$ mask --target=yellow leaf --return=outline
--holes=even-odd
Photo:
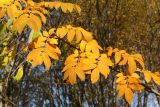
[[[119,73],[115,76],[119,77],[123,76],[123,73]]]
[[[123,85],[118,85],[117,87],[119,91],[118,96],[121,97],[125,94],[125,89],[126,91],[127,85],[125,84]]]
[[[94,83],[98,81],[99,77],[100,77],[98,68],[96,68],[92,71],[91,75],[91,79],[92,83]]]
[[[17,9],[16,5],[12,4],[12,5],[7,7],[7,13],[10,18],[14,18],[16,15],[18,10]]]
[[[139,91],[144,89],[144,87],[142,85],[138,84],[130,84],[129,87],[133,90],[135,90]]]
[[[112,47],[109,47],[105,50],[109,51],[107,53],[108,56],[111,56],[113,52],[113,48]]]
[[[67,13],[68,5],[66,3],[62,3],[61,8],[64,13]]]
[[[82,69],[82,64],[78,64],[75,68],[75,71],[79,78],[83,81],[85,80],[85,74],[83,70]]]
[[[49,37],[49,33],[47,31],[43,31],[43,36],[48,37]]]
[[[128,56],[126,55],[122,55],[123,58],[122,61],[119,62],[119,65],[125,65],[126,64],[128,60]]]
[[[131,89],[127,87],[125,91],[125,98],[128,103],[131,104],[133,97],[133,93]]]
[[[140,83],[140,80],[137,78],[130,76],[126,76],[129,78],[127,80],[129,84],[135,84]]]
[[[6,10],[2,8],[1,10],[0,8],[0,20],[3,16],[4,17]]]
[[[126,76],[120,76],[116,81],[116,83],[120,83],[120,82],[125,80],[126,78]]]
[[[4,7],[5,5],[9,5],[13,0],[1,0],[0,5],[0,7]]]
[[[83,70],[90,70],[96,68],[97,65],[92,63],[88,64],[84,64],[83,66]]]
[[[45,45],[46,37],[41,36],[37,38],[37,42],[34,43],[35,48],[39,48],[44,46]]]
[[[83,35],[83,38],[88,42],[92,40],[93,39],[92,34],[92,33],[85,30],[81,28],[78,28],[78,30],[80,30]]]
[[[66,3],[65,5],[67,6],[67,10],[70,12],[74,11],[73,10],[73,7],[74,5],[70,3]]]
[[[79,14],[81,12],[81,8],[77,5],[75,5],[75,9]]]
[[[72,63],[77,61],[78,60],[77,56],[78,58],[78,54],[72,54],[68,56],[65,62],[65,65]]]
[[[78,30],[76,30],[76,43],[79,43],[81,41],[82,37],[82,33]]]
[[[62,3],[60,2],[55,2],[55,8],[57,11],[60,7]]]
[[[44,50],[41,48],[37,48],[39,49],[34,49],[27,55],[27,59],[25,60],[30,61],[34,59],[34,58],[38,56],[41,52],[42,51]]]
[[[140,78],[140,77],[137,73],[133,73],[131,76],[136,78]]]
[[[87,43],[86,47],[86,51],[89,52],[90,52],[90,51],[94,53],[99,54],[99,50],[103,50],[102,49],[98,44],[96,40],[91,40],[91,41]]]
[[[27,56],[27,61],[31,62],[32,66],[34,67],[38,65],[41,65],[43,62],[41,55],[41,52],[44,50],[41,48],[36,48],[38,49],[33,49]]]
[[[68,31],[67,38],[70,43],[73,39],[75,35],[75,30],[72,29]]]
[[[75,84],[76,82],[76,73],[74,68],[70,69],[68,69],[69,75],[68,81],[72,84]]]
[[[49,35],[53,35],[51,34],[55,33],[55,28],[51,28],[49,31]]]
[[[109,67],[101,64],[100,65],[99,63],[98,68],[100,72],[105,78],[105,80],[108,76],[110,72],[110,71]]]
[[[51,62],[49,56],[45,53],[42,54],[42,55],[45,66],[47,70],[49,70],[51,65]]]
[[[141,65],[144,70],[145,68],[145,67],[143,59],[141,54],[134,54],[133,56],[136,61]]]
[[[57,39],[52,38],[48,40],[50,44],[53,44],[57,45],[58,43],[58,39]]]
[[[152,72],[152,77],[155,83],[159,85],[160,85],[160,77],[153,73]]]
[[[47,43],[46,46],[45,51],[49,56],[55,60],[58,60],[59,59],[58,55],[54,52],[56,52],[56,48],[54,46],[50,45]]]
[[[19,81],[22,79],[23,75],[23,66],[19,68],[16,75],[13,77],[14,80]]]
[[[7,55],[3,60],[3,64],[1,65],[6,66],[7,65],[9,61],[9,57]]]
[[[84,52],[87,44],[87,42],[82,40],[80,44],[80,49],[83,53]]]
[[[130,74],[134,73],[136,70],[136,62],[135,62],[133,57],[128,57],[128,64],[129,68],[128,69]]]
[[[65,70],[67,71],[65,73],[64,71],[63,80],[67,80],[69,76],[69,70]]]
[[[13,30],[19,31],[17,32],[20,33],[21,35],[21,33],[24,29],[26,25],[28,20],[28,16],[30,16],[28,14],[24,14],[20,16],[13,24]],[[25,21],[24,22],[24,20],[25,20]]]
[[[37,14],[40,16],[43,23],[46,24],[46,18],[44,14],[38,11],[34,10],[33,12],[32,10],[32,13]]]
[[[42,24],[40,18],[38,16],[31,14],[30,13],[30,18],[28,19],[27,24],[30,28],[36,32],[40,31]]]
[[[61,38],[62,38],[68,33],[68,29],[67,29],[63,27],[62,28],[58,28],[56,32],[57,36]]]
[[[115,55],[115,64],[117,64],[121,59],[121,53],[120,52],[116,52]]]
[[[152,75],[150,71],[143,71],[146,82],[149,83],[151,80]]]
[[[62,71],[63,72],[73,67],[73,65],[75,64],[71,63],[66,65],[65,66]]]

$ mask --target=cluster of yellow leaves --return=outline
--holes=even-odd
[[[102,50],[102,48],[98,45],[97,41],[93,39],[94,40],[89,41],[89,42],[82,40],[80,44],[79,45],[81,52],[86,52],[84,51],[88,52],[91,52],[99,55],[100,54],[100,50]]]
[[[67,57],[66,61],[65,62],[65,66],[62,71],[66,73],[64,73],[64,77],[63,79],[68,81],[69,83],[74,84],[76,83],[76,79],[77,75],[83,82],[85,80],[85,76],[86,74],[90,74],[91,75],[91,79],[92,83],[93,83],[97,82],[100,76],[101,73],[105,78],[107,78],[110,72],[109,66],[112,66],[113,64],[110,59],[105,55],[107,54],[102,54],[99,56],[95,55],[94,53],[88,52],[84,52],[82,53],[75,53]]]
[[[94,83],[98,81],[100,77],[100,73],[101,74],[106,78],[107,78],[110,72],[110,71],[109,67],[114,65],[113,64],[110,58],[105,54],[100,54],[99,50],[101,49],[101,48],[95,40],[90,40],[92,41],[88,42],[82,40],[80,44],[80,49],[79,51],[75,51],[75,53],[67,57],[66,61],[65,62],[65,66],[62,71],[64,72],[64,77],[63,79],[72,84],[76,83],[76,82],[77,75],[83,82],[85,79],[85,75],[88,74],[92,77],[91,78],[92,83]]]
[[[81,10],[79,6],[71,3],[55,2],[44,2],[36,3],[31,0],[27,0],[27,2],[24,0],[12,0],[12,3],[11,0],[5,1],[7,0],[5,0],[3,4],[3,1],[0,5],[3,5],[8,4],[8,5],[0,10],[0,18],[2,18],[5,14],[6,12],[9,17],[9,18],[13,20],[13,30],[18,31],[20,34],[23,31],[26,26],[28,26],[33,30],[36,32],[40,31],[42,24],[46,24],[46,15],[49,15],[49,11],[45,8],[47,7],[51,9],[54,8],[57,10],[61,7],[62,11],[66,13],[67,12],[73,12],[71,11],[76,10],[76,12],[80,13]],[[25,4],[25,6],[20,5],[22,4]],[[21,3],[22,2],[24,3]]]
[[[120,92],[118,93],[119,97],[122,97],[124,95],[126,100],[130,105],[131,103],[133,98],[134,92],[135,91],[139,91],[145,88],[141,85],[140,86],[141,80],[138,78],[140,78],[138,74],[134,73],[131,74],[133,75],[124,75],[123,73],[119,73],[116,75],[118,79],[116,80],[117,86],[117,90]]]
[[[91,74],[91,79],[92,83],[94,83],[98,81],[100,76],[99,74],[101,73],[105,78],[106,79],[110,73],[110,68],[108,67],[113,66],[113,64],[109,57],[108,58],[106,54],[101,54],[99,58],[96,60],[99,60],[95,63],[97,64],[95,68],[93,70]]]
[[[25,49],[25,50],[29,51],[26,60],[32,64],[32,67],[35,67],[44,63],[46,70],[50,69],[51,65],[51,59],[58,60],[61,53],[60,49],[57,46],[58,42],[57,38],[63,39],[62,38],[66,37],[69,43],[75,43],[78,50],[75,50],[75,52],[67,57],[65,62],[65,66],[62,71],[64,75],[63,79],[72,84],[75,84],[77,81],[77,77],[84,81],[87,75],[89,75],[91,79],[92,83],[96,83],[100,79],[100,74],[107,78],[110,73],[110,68],[116,65],[123,66],[127,65],[127,71],[116,75],[118,79],[116,81],[117,85],[117,89],[120,97],[124,95],[128,103],[131,104],[133,97],[135,91],[139,91],[145,88],[141,85],[141,81],[139,75],[135,73],[139,65],[142,68],[141,73],[143,73],[146,81],[148,84],[152,79],[156,84],[160,85],[160,76],[159,72],[153,73],[150,71],[145,70],[143,59],[141,54],[129,54],[124,50],[120,50],[116,48],[108,47],[106,53],[101,53],[102,48],[98,45],[97,41],[92,38],[92,33],[87,31],[80,27],[74,27],[70,25],[63,26],[56,29],[50,29],[49,32],[43,30],[43,34],[41,36],[41,28],[43,24],[46,24],[47,18],[47,14],[49,17],[49,10],[46,8],[58,10],[61,9],[65,13],[76,11],[80,14],[81,10],[79,6],[71,3],[55,2],[44,2],[36,3],[31,0],[1,0],[0,5],[0,19],[6,15],[13,21],[13,27],[12,25],[13,30],[18,31],[21,35],[21,33],[25,28],[27,26],[32,29],[32,32],[38,32],[36,35],[36,39],[32,40],[33,38],[30,39],[29,44]],[[13,56],[13,51],[8,53],[8,56],[3,59],[2,66],[6,66]],[[20,67],[17,72],[17,73],[13,78],[18,81],[22,78],[23,74],[23,67]],[[5,47],[0,55],[0,57],[5,55],[7,48]],[[114,63],[111,61],[112,57],[114,57]]]
[[[43,6],[47,7],[51,9],[55,8],[56,10],[60,9],[63,11],[61,12],[68,13],[66,12],[71,12],[75,11],[79,13],[81,12],[81,9],[78,5],[70,3],[67,3],[55,1],[56,2],[41,2],[40,5]]]
[[[52,34],[54,30],[52,28],[49,32],[45,31],[43,31],[43,36],[40,36],[36,38],[33,42],[31,42],[27,48],[28,51],[28,48],[32,48],[32,51],[30,51],[27,57],[27,61],[29,61],[32,65],[34,67],[38,65],[42,65],[40,64],[44,63],[47,70],[49,69],[51,65],[51,61],[50,58],[55,59],[53,60],[57,60],[59,59],[58,55],[62,53],[61,52],[59,48],[57,46],[58,43],[56,38],[55,38],[50,34]]]
[[[143,71],[142,71],[144,75],[144,77],[147,83],[148,83],[152,80],[158,85],[160,85],[160,73],[158,72],[152,73],[151,71],[145,70]]]
[[[63,38],[66,36],[67,36],[67,40],[70,42],[74,40],[76,40],[76,43],[79,43],[81,40],[90,41],[93,39],[92,34],[92,33],[87,31],[80,27],[74,27],[70,25],[65,25],[67,26],[63,26],[59,28],[58,27],[56,33],[58,37]]]
[[[119,50],[116,48],[114,49],[110,47],[106,50],[108,50],[107,53],[110,57],[114,52],[115,64],[122,65],[126,65],[127,63],[128,67],[128,73],[132,74],[133,73],[136,71],[137,67],[137,63],[141,66],[143,70],[145,69],[144,62],[141,54],[131,54],[131,55],[125,52],[127,51],[123,50]]]
[[[12,4],[10,3],[14,1],[12,0],[1,0],[0,5],[0,7],[5,7],[7,5]]]

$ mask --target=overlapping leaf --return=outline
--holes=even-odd
[[[144,75],[146,82],[148,83],[152,80],[158,85],[160,85],[160,76],[158,72],[152,73],[151,71],[145,70],[143,71],[142,71]]]
[[[77,53],[73,54],[68,57],[67,58],[65,62],[65,67],[63,68],[63,72],[65,72],[64,75],[64,80],[66,80],[70,83],[72,84],[76,83],[76,79],[77,75],[82,81],[85,79],[85,74],[91,74],[91,79],[92,83],[93,83],[97,82],[100,76],[101,73],[106,79],[110,72],[109,66],[112,66],[113,64],[111,60],[105,55],[107,54],[101,54],[100,57],[95,54],[91,52],[84,52],[80,54]],[[74,77],[74,81],[72,80]],[[73,72],[75,73],[72,73]]]
[[[117,85],[117,89],[119,92],[118,94],[121,98],[124,94],[125,96],[125,98],[128,103],[131,104],[133,97],[134,93],[133,95],[134,91],[138,91],[143,89],[145,88],[141,85],[140,84],[141,82],[139,78],[139,75],[135,74],[137,73],[133,73],[132,75],[126,75],[126,77],[123,73],[119,73],[116,75],[118,78],[116,81]]]
[[[108,76],[110,72],[110,68],[108,67],[113,66],[113,64],[111,60],[110,61],[110,57],[109,59],[106,54],[101,54],[99,58],[97,59],[98,61],[97,60],[97,65],[92,71],[91,75],[91,79],[92,83],[93,83],[97,82],[100,76],[101,73],[105,78],[105,80]]]
[[[1,0],[0,5],[0,7],[5,7],[5,6],[10,4],[14,1],[12,0]]]
[[[27,61],[29,61],[32,65],[34,67],[38,65],[41,65],[43,62],[44,64],[45,65],[47,70],[49,69],[51,65],[51,61],[50,58],[55,59],[53,60],[57,60],[59,59],[58,57],[59,53],[60,55],[61,53],[60,49],[56,46],[58,42],[56,41],[58,40],[52,37],[51,38],[47,31],[44,31],[43,34],[43,36],[41,36],[35,39],[33,43],[32,41],[29,46],[28,47],[28,48],[32,48],[32,51],[30,51],[27,57]]]
[[[65,25],[67,26],[63,26],[59,28],[58,27],[56,32],[57,36],[60,36],[58,37],[62,38],[66,36],[68,41],[70,42],[74,40],[75,39],[77,44],[78,43],[82,40],[82,39],[88,41],[88,42],[92,40],[92,33],[87,31],[80,27],[73,27],[70,25]]]
[[[125,65],[128,64],[128,72],[131,74],[135,72],[137,68],[137,64],[138,64],[143,68],[141,69],[145,69],[144,62],[142,57],[141,54],[135,54],[131,55],[125,52],[127,51],[124,50],[119,50],[121,51],[116,51],[115,54],[115,64],[121,65]]]
[[[75,11],[79,13],[81,12],[81,9],[78,5],[70,3],[59,2],[55,1],[57,2],[43,2],[39,5],[43,6],[48,7],[51,9],[55,8],[56,10],[61,9],[64,13],[71,12]]]
[[[101,52],[99,51],[103,49],[98,45],[97,41],[93,39],[94,40],[92,40],[88,42],[87,42],[83,40],[82,40],[80,44],[80,48],[81,52],[85,52],[83,51],[87,52],[91,52],[95,54],[99,54]]]

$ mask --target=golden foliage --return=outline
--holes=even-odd
[[[10,18],[14,20],[13,25],[13,30],[15,30],[19,32],[20,34],[24,29],[27,24],[32,30],[34,30],[36,32],[40,31],[42,24],[46,24],[46,15],[49,15],[49,11],[45,8],[54,9],[58,10],[60,8],[65,13],[75,11],[79,13],[81,12],[81,10],[79,6],[71,3],[55,2],[44,2],[36,3],[31,0],[27,0],[27,2],[24,0],[2,0],[4,1],[0,2],[0,7],[2,7],[2,9],[0,11],[0,18],[2,18],[5,14],[5,12],[8,16]],[[24,3],[26,8],[22,8],[25,7],[21,5]],[[21,26],[23,27],[18,27],[18,25]],[[68,39],[70,40],[73,38]],[[70,32],[71,34],[73,33],[71,32]],[[22,21],[23,18],[23,23]]]
[[[144,77],[147,83],[148,83],[152,80],[158,85],[160,85],[160,76],[159,72],[152,73],[151,71],[145,70],[143,71],[142,71],[144,75]]]
[[[117,80],[116,81],[117,85],[117,89],[119,92],[118,94],[121,98],[124,94],[125,96],[125,98],[128,103],[131,104],[133,97],[134,93],[133,95],[134,91],[139,91],[143,89],[144,87],[140,84],[141,82],[140,78],[138,74],[134,73],[131,75],[124,75],[123,73],[119,73],[115,76],[117,76]]]
[[[92,38],[92,33],[87,31],[80,27],[74,27],[70,25],[65,25],[67,26],[63,26],[59,28],[58,27],[56,32],[57,36],[59,36],[61,38],[65,38],[63,37],[67,36],[67,39],[70,43],[71,42],[74,40],[75,37],[76,43],[78,43],[82,40],[88,41],[88,42],[92,40],[93,36]]]
[[[131,74],[135,72],[137,68],[137,64],[139,64],[143,70],[145,69],[144,62],[141,54],[131,54],[131,55],[125,52],[127,51],[123,50],[119,50],[116,48],[114,49],[110,47],[108,48],[107,49],[107,53],[105,53],[109,56],[114,55],[115,60],[115,64],[117,64],[121,66],[126,65],[128,65],[128,73]]]
[[[43,36],[40,36],[36,38],[33,42],[31,42],[27,48],[32,48],[32,52],[31,50],[27,56],[27,61],[29,61],[32,65],[34,67],[38,65],[41,65],[43,62],[47,70],[49,69],[51,65],[51,61],[50,58],[55,59],[53,60],[57,60],[59,59],[58,55],[62,53],[61,52],[60,49],[56,46],[57,44],[57,39],[49,35],[50,34],[46,31],[44,31],[43,34]]]
[[[157,72],[154,73],[145,69],[144,61],[141,54],[129,54],[124,50],[120,50],[117,48],[108,47],[105,52],[93,37],[91,32],[87,31],[80,27],[74,27],[70,25],[66,25],[61,27],[56,28],[52,28],[48,31],[41,28],[46,24],[47,20],[47,16],[50,16],[49,8],[50,9],[60,10],[65,13],[72,12],[74,11],[80,13],[82,9],[78,5],[70,3],[56,2],[44,2],[36,3],[31,0],[2,0],[0,3],[0,18],[3,18],[4,16],[8,16],[7,18],[13,21],[12,29],[20,34],[24,31],[25,27],[28,26],[32,30],[28,39],[29,44],[23,50],[29,52],[25,60],[31,63],[33,68],[44,63],[46,70],[49,70],[52,64],[52,59],[56,61],[59,60],[59,55],[62,53],[58,46],[58,39],[61,40],[74,48],[75,48],[74,52],[66,58],[64,65],[65,65],[62,71],[64,73],[63,80],[67,81],[68,83],[73,84],[77,83],[77,78],[84,82],[88,74],[90,78],[92,83],[96,83],[100,79],[101,75],[106,79],[110,73],[113,68],[118,66],[126,68],[126,72],[122,71],[116,75],[117,79],[116,81],[117,85],[118,94],[120,97],[124,96],[127,102],[131,104],[135,91],[140,91],[145,88],[141,85],[141,78],[136,72],[137,69],[141,68],[139,73],[143,73],[145,81],[148,83],[152,80],[158,85],[160,85],[160,74]],[[1,66],[7,66],[10,60],[12,60],[14,55],[12,50],[10,53],[5,46],[0,55],[4,57],[1,62]],[[13,78],[18,81],[23,77],[23,67],[20,67],[17,72],[17,73]],[[35,35],[32,33],[36,33],[36,37],[32,37]]]

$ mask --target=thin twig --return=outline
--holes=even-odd
[[[145,87],[145,89],[149,92],[151,92],[159,96],[160,96],[160,94],[157,90],[153,89],[147,85],[143,83],[140,84]]]

